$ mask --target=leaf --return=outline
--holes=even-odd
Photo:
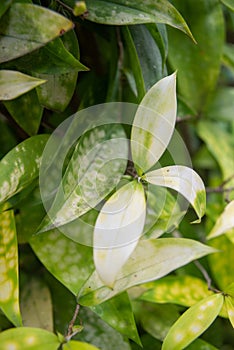
[[[167,238],[163,239],[159,239],[152,239],[140,241],[124,267],[117,276],[116,281],[112,289],[105,286],[98,276],[97,272],[95,271],[83,286],[78,296],[79,303],[83,305],[96,305],[133,286],[161,278],[170,272],[198,258],[216,251],[211,248],[193,240],[178,238]]]
[[[133,123],[131,135],[131,141],[132,157],[136,167],[140,170],[139,175],[146,171],[154,165],[159,159],[166,149],[172,136],[174,130],[176,117],[176,75],[174,74],[162,79],[151,88],[144,97],[137,110]]]
[[[131,339],[137,343],[137,344],[141,345],[141,341],[138,334],[135,321],[134,316],[128,294],[125,292],[99,305],[91,307],[91,309],[96,313],[111,326],[119,332],[124,335],[129,339]]]
[[[221,2],[231,10],[234,11],[234,5],[232,0],[221,0]]]
[[[15,229],[14,214],[12,210],[8,210],[0,214],[0,264],[1,268],[0,275],[0,307],[9,320],[16,326],[21,326],[22,323],[19,306],[19,293],[18,270],[18,251],[16,231]]]
[[[178,70],[178,91],[187,105],[198,113],[204,111],[212,97],[212,93],[215,88],[220,71],[225,34],[223,13],[220,1],[216,0],[198,0],[195,5],[193,0],[182,1],[178,0],[174,0],[173,4],[186,20],[197,42],[197,45],[187,39],[178,31],[168,27],[169,56],[168,54],[169,63],[173,70]]]
[[[35,253],[41,261],[46,267],[48,271],[52,274],[75,295],[76,295],[83,284],[94,270],[93,262],[92,249],[83,245],[78,244],[67,238],[57,230],[52,230],[40,235],[33,236],[30,241],[30,244]]]
[[[31,279],[27,280],[23,287],[21,291],[21,300],[20,304],[21,308],[23,324],[24,326],[29,327],[41,328],[53,332],[53,314],[52,303],[49,289],[43,281],[37,278],[33,277]]]
[[[44,45],[68,30],[72,29],[73,25],[71,21],[55,12],[40,6],[23,3],[14,3],[4,15],[1,19],[0,36],[0,63],[5,62],[24,55]]]
[[[38,177],[41,158],[42,153],[46,143],[48,139],[48,135],[43,134],[31,137],[24,141],[19,144],[8,153],[0,162],[0,202],[4,201],[11,197],[29,185],[34,179]]]
[[[1,350],[11,350],[9,349],[26,350],[57,350],[60,344],[58,337],[54,334],[45,330],[37,328],[27,327],[22,327],[18,328],[12,328],[0,333]]]
[[[233,261],[234,251],[234,246],[231,242],[226,236],[227,235],[223,235],[209,241],[209,245],[219,250],[211,256],[208,256],[209,266],[211,270],[213,278],[217,285],[220,290],[224,290],[229,284],[233,282],[234,260]]]
[[[233,176],[234,172],[234,162],[233,151],[234,143],[232,134],[220,128],[220,126],[211,122],[203,121],[198,124],[197,131],[200,138],[206,143],[207,147],[218,163],[220,167],[222,172],[223,178],[225,180],[229,179],[227,186],[230,187],[234,185],[234,178],[230,179]]]
[[[216,89],[214,93],[214,97],[209,105],[209,107],[207,111],[206,112],[207,117],[210,119],[218,121],[218,120],[231,121],[233,120],[234,98],[234,88],[232,87],[224,86],[226,87],[221,87]],[[233,70],[234,68],[234,61],[233,63]]]
[[[125,137],[125,133],[121,125],[111,124],[102,126],[92,129],[83,135],[80,141],[77,145],[68,166],[60,187],[58,191],[52,207],[48,213],[49,220],[47,217],[39,229],[39,232],[45,231],[55,226],[57,227],[65,224],[77,218],[96,206],[99,202],[109,194],[118,183],[126,168],[128,149],[128,143]]]
[[[131,7],[126,0],[109,1],[97,0],[96,1],[88,0],[86,2],[88,13],[87,19],[99,23],[117,25],[135,24],[144,23],[163,23],[168,24],[184,32],[193,39],[193,37],[186,23],[178,11],[166,0],[160,0],[156,2],[152,0],[143,3],[142,1],[138,0],[131,1]]]
[[[168,187],[182,194],[189,202],[193,207],[197,214],[200,221],[205,212],[206,202],[206,194],[204,185],[202,180],[198,174],[192,169],[184,166],[169,166],[160,169],[154,170],[145,174],[143,177],[146,181],[152,184],[165,187]]]
[[[207,239],[210,239],[216,237],[225,233],[229,230],[233,228],[234,228],[234,200],[233,200],[226,206],[223,212],[219,217],[214,226],[209,234],[208,233]]]
[[[199,278],[187,275],[183,275],[179,276],[169,276],[161,279],[157,281],[151,282],[144,285],[142,287],[147,289],[140,297],[141,300],[143,300],[155,303],[173,303],[189,307],[212,293],[208,290],[207,283],[200,279]]]
[[[233,328],[234,328],[234,298],[230,296],[225,296],[225,305],[227,310],[228,316]]]
[[[144,224],[145,220],[146,208],[144,189],[141,183],[134,181],[123,186],[109,198],[102,208],[96,222],[94,230],[94,237],[93,241],[94,247],[94,261],[96,269],[102,281],[108,286],[113,287],[116,277],[116,276],[128,259],[131,254],[134,250],[143,231]]]
[[[218,350],[218,348],[207,342],[202,339],[198,339],[200,338],[197,339],[190,344],[186,349],[187,350]]]
[[[234,45],[230,44],[226,44],[224,47],[223,52],[223,64],[229,69],[233,72],[234,70],[234,61],[233,57],[234,51]]]
[[[2,17],[2,16],[6,11],[8,9],[12,2],[12,0],[2,0],[0,4],[0,17]]]
[[[4,104],[7,109],[11,115],[14,119],[28,135],[32,136],[37,134],[40,124],[43,112],[43,108],[39,102],[36,91],[31,91],[11,101],[6,101]]]
[[[0,70],[0,100],[11,100],[16,98],[42,84],[45,83],[45,80],[39,79],[22,73],[17,71],[9,70]]]
[[[205,298],[198,303],[194,305],[185,312],[181,316],[172,327],[165,338],[162,346],[162,350],[171,350],[171,344],[173,344],[173,350],[180,350],[184,348],[205,331],[215,319],[218,315],[222,307],[224,300],[223,294],[215,294]]]
[[[98,348],[94,346],[87,343],[72,340],[67,343],[63,345],[62,350],[98,350]]]

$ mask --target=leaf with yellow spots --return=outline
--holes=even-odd
[[[142,286],[148,289],[140,296],[141,300],[157,303],[173,303],[189,307],[204,298],[210,295],[212,292],[208,290],[207,283],[200,279],[196,277],[187,275],[183,275],[179,276],[169,276],[161,279],[157,281],[151,282]]]
[[[63,345],[62,349],[65,350],[100,350],[97,347],[87,343],[78,341],[69,341],[69,342]]]
[[[22,323],[19,306],[19,294],[18,271],[18,251],[16,233],[15,227],[14,214],[12,210],[11,210],[0,213],[0,307],[9,320],[16,326],[21,326]]]
[[[227,311],[229,319],[234,329],[234,298],[230,296],[226,296],[225,299],[225,304]]]
[[[39,168],[41,160],[42,153],[44,149],[46,142],[48,141],[49,135],[43,134],[45,135],[37,135],[29,138],[22,142],[10,151],[5,157],[1,159],[0,164],[0,204],[6,200],[22,190],[28,186],[34,180],[38,177],[39,173]]]
[[[213,322],[218,315],[223,305],[224,299],[223,294],[214,294],[207,297],[191,307],[185,312],[181,316],[170,329],[164,341],[162,346],[162,350],[170,350],[173,343],[173,350],[179,350],[183,349],[191,343],[203,333]]]
[[[37,328],[25,327],[21,327],[19,328],[15,328],[9,329],[1,333],[0,334],[0,338],[1,350],[42,350],[56,350],[60,347],[60,342],[57,335],[42,329]]]

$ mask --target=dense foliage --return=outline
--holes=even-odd
[[[233,349],[234,303],[234,17],[233,0],[111,0],[1,0],[0,9],[0,270],[0,350],[49,349],[78,350],[134,350]]]

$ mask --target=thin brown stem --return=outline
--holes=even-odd
[[[195,260],[194,263],[199,270],[202,274],[207,283],[208,289],[209,290],[214,292],[215,293],[220,293],[221,291],[213,287],[212,286],[212,280],[208,273],[201,263],[199,261]]]
[[[65,338],[67,341],[71,339],[77,332],[74,332],[74,326],[79,313],[80,307],[80,306],[81,305],[77,304],[72,318],[68,326],[67,334],[66,334]]]

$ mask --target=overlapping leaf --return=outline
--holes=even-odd
[[[174,131],[176,116],[176,75],[174,74],[162,79],[149,90],[143,99],[136,113],[133,123],[131,135],[131,143],[132,157],[140,175],[152,167],[159,159],[167,147]]]
[[[96,1],[88,0],[86,1],[88,12],[87,20],[88,19],[95,22],[106,24],[119,25],[133,24],[146,23],[163,23],[168,24],[181,30],[188,34],[192,39],[193,37],[187,25],[182,17],[178,11],[166,0],[160,0],[156,2],[152,0],[148,1],[145,3],[139,0],[135,0],[131,2],[131,6],[127,0],[107,1],[100,0]]]
[[[100,350],[97,347],[90,344],[78,341],[73,341],[73,340],[63,345],[62,349],[65,350]]]
[[[234,298],[230,296],[226,296],[225,299],[225,304],[227,311],[229,319],[234,329]]]
[[[45,80],[39,79],[22,73],[17,71],[9,70],[0,70],[0,100],[11,100],[27,92],[44,83],[45,83]]]
[[[12,0],[2,0],[0,4],[0,17],[3,15],[11,4],[12,2]]]
[[[142,233],[145,221],[146,207],[144,189],[141,183],[135,181],[127,184],[121,188],[110,197],[103,207],[96,221],[94,232],[94,260],[96,269],[103,282],[108,286],[112,287],[115,281],[116,276],[128,259],[135,248]]]
[[[22,324],[20,312],[19,307],[19,298],[18,265],[18,250],[16,234],[14,218],[14,214],[12,210],[8,210],[0,214],[0,264],[1,268],[0,275],[0,307],[12,323],[16,326],[21,326]]]
[[[225,208],[222,214],[220,215],[211,231],[207,237],[207,239],[210,239],[218,236],[223,234],[234,227],[234,201],[231,201]]]
[[[14,3],[4,15],[1,19],[0,34],[0,63],[11,60],[26,54],[40,47],[69,30],[73,28],[73,24],[71,21],[55,12],[40,6],[23,3]]]
[[[60,343],[57,335],[42,329],[38,328],[24,327],[16,328],[9,329],[1,333],[0,334],[0,338],[1,350],[17,349],[18,350],[41,350],[39,349],[48,350],[57,350],[60,345]]]
[[[224,300],[223,294],[214,294],[204,299],[187,310],[176,322],[171,328],[168,333],[163,343],[162,350],[171,350],[171,344],[173,344],[173,350],[180,350],[184,348],[188,345],[208,328],[218,315],[222,307]]]
[[[43,150],[48,139],[48,135],[44,134],[45,135],[40,135],[34,136],[24,141],[10,151],[0,162],[0,203],[11,197],[29,185],[34,179],[38,177],[41,158]]]
[[[142,178],[148,181],[147,182],[160,186],[168,187],[175,190],[183,195],[189,202],[195,210],[198,216],[199,221],[203,215],[205,211],[206,195],[205,188],[203,182],[200,177],[195,171],[190,168],[183,166],[169,166],[160,169],[154,170],[145,174]]]
[[[193,240],[178,238],[167,238],[165,239],[155,239],[143,240],[139,242],[135,250],[132,254],[127,262],[117,276],[116,281],[112,289],[106,287],[100,279],[96,271],[91,276],[84,285],[79,295],[79,303],[86,305],[95,305],[111,298],[115,295],[133,286],[150,281],[158,279],[166,275],[170,272],[190,262],[195,259],[216,251],[211,248]]]

